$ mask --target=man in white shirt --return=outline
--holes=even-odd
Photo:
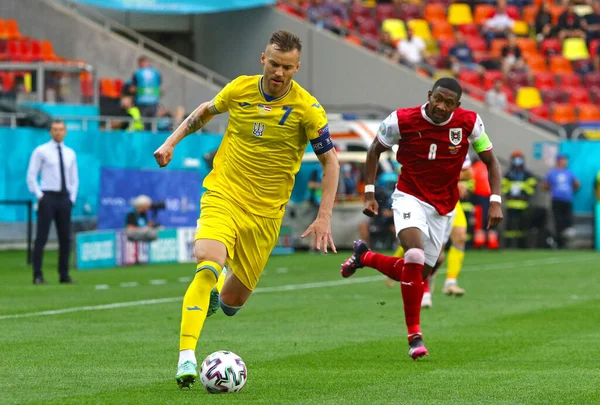
[[[74,283],[69,275],[69,264],[71,213],[72,207],[76,200],[79,182],[76,155],[72,149],[64,145],[63,141],[66,135],[66,127],[64,121],[56,120],[51,123],[50,133],[52,140],[37,147],[33,152],[30,159],[27,175],[27,182],[30,192],[34,194],[38,200],[38,212],[36,238],[33,253],[33,284],[45,284],[42,268],[43,251],[47,241],[51,222],[55,221],[59,244],[59,283],[68,284]],[[37,182],[39,174],[41,178],[41,184]]]
[[[410,28],[407,28],[407,38],[400,41],[397,47],[400,57],[400,62],[404,63],[414,68],[420,66],[424,62],[424,58],[426,51],[426,45],[422,38],[415,36]]]

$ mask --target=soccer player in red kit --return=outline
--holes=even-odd
[[[388,116],[381,125],[376,138],[369,149],[366,162],[366,185],[365,190],[366,206],[363,213],[370,217],[378,213],[378,204],[374,197],[374,183],[380,155],[394,145],[398,144],[397,159],[402,166],[396,189],[392,195],[395,228],[400,242],[405,251],[404,259],[379,254],[371,251],[363,241],[355,241],[353,254],[342,266],[341,272],[343,277],[350,277],[358,269],[365,266],[374,268],[392,279],[400,282],[408,332],[409,356],[416,359],[429,354],[424,344],[420,327],[421,300],[423,295],[423,281],[431,272],[440,254],[446,228],[451,226],[452,213],[459,199],[457,183],[470,144],[488,168],[491,191],[488,228],[496,226],[502,220],[501,197],[501,170],[480,116],[475,112],[460,108],[461,87],[457,81],[451,78],[442,78],[437,81],[428,93],[428,102],[422,106],[398,109]]]

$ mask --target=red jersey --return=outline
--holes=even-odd
[[[397,182],[397,189],[433,206],[441,216],[453,211],[459,199],[457,185],[462,167],[468,152],[469,144],[478,140],[481,135],[485,133],[483,122],[477,113],[459,107],[445,123],[435,124],[425,113],[426,105],[411,108],[399,109],[386,118],[381,125],[377,135],[380,143],[389,148],[398,143],[397,161],[403,166]]]

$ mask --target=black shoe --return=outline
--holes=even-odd
[[[67,278],[65,278],[60,280],[60,284],[75,284],[76,282],[72,279],[69,277]]]
[[[33,279],[33,284],[38,285],[46,284],[45,279],[44,281],[43,277],[37,277]]]

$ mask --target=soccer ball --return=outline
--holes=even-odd
[[[247,378],[247,371],[245,363],[239,356],[232,352],[228,351],[218,351],[211,354],[202,362],[200,372],[200,378],[203,385],[207,392],[215,394],[218,393],[232,393],[239,392],[245,385]]]

